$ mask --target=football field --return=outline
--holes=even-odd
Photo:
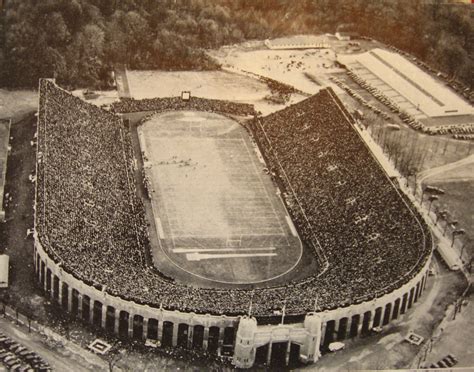
[[[158,237],[158,247],[151,247],[154,260],[159,262],[159,256],[164,254],[179,268],[198,277],[222,283],[248,284],[261,282],[277,278],[291,271],[302,257],[302,247],[299,238],[280,198],[278,190],[266,171],[264,163],[244,128],[236,122],[220,115],[201,112],[187,111],[183,112],[169,112],[156,115],[138,128],[141,149],[144,154],[144,167],[153,189],[151,194],[154,222]]]

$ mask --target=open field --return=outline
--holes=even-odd
[[[379,49],[375,49],[369,52],[361,54],[340,56],[339,60],[363,78],[370,84],[384,93],[387,97],[391,98],[412,115],[416,115],[418,111],[426,117],[431,117],[461,115],[471,115],[474,108],[444,85],[399,54]]]
[[[155,227],[158,233],[159,246],[153,249],[153,256],[167,255],[173,263],[185,271],[199,277],[219,282],[243,284],[270,280],[285,274],[295,267],[302,255],[302,246],[272,180],[264,171],[265,165],[258,155],[243,127],[237,123],[220,115],[198,112],[170,112],[155,116],[138,128],[142,150],[145,154],[144,167],[153,187],[152,200]]]
[[[197,96],[205,98],[220,99],[241,102],[250,102],[264,98],[270,92],[264,83],[258,81],[244,76],[223,71],[204,71],[200,72],[188,71],[179,71],[175,72],[161,71],[132,71],[126,73],[130,89],[130,93],[133,98],[138,99],[158,97],[164,97],[181,96],[181,91],[191,91],[192,96]]]
[[[266,48],[258,50],[248,50],[240,48],[230,49],[223,48],[218,51],[210,54],[215,58],[225,67],[234,68],[238,70],[246,71],[268,77],[290,85],[306,93],[313,94],[317,93],[321,87],[308,79],[304,74],[306,72],[318,75],[321,74],[341,70],[334,67],[335,53],[331,49],[285,50],[270,50]]]
[[[0,89],[0,118],[11,118],[15,121],[31,111],[37,110],[38,105],[38,101],[37,92],[30,90],[10,90]]]

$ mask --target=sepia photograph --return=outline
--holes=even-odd
[[[474,312],[472,282],[474,242],[474,0],[0,0],[0,371],[30,372],[275,371],[474,371]]]

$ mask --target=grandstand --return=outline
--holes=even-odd
[[[157,339],[165,345],[197,346],[222,351],[226,346],[232,350],[236,340],[244,337],[243,328],[246,323],[254,332],[260,332],[254,317],[260,322],[274,318],[276,310],[286,309],[288,333],[301,340],[300,360],[317,361],[320,346],[325,347],[336,336],[357,335],[373,326],[386,324],[410,308],[423,292],[432,247],[430,234],[422,219],[393,185],[354,128],[351,117],[331,89],[324,89],[314,96],[263,118],[255,116],[249,126],[268,168],[281,192],[284,202],[306,250],[316,257],[322,268],[303,278],[279,286],[244,289],[239,286],[224,289],[192,286],[165,276],[146,262],[150,246],[143,202],[137,195],[134,175],[137,170],[130,139],[130,129],[116,115],[89,104],[63,90],[50,80],[40,80],[38,131],[35,233],[35,266],[37,278],[42,287],[67,310],[114,333],[135,337]],[[175,153],[163,139],[179,130],[178,123],[169,129],[166,123],[186,116],[186,110],[241,113],[247,107],[216,100],[201,100],[193,98],[187,107],[176,98],[142,101],[128,100],[118,106],[121,112],[136,111],[144,107],[152,111],[185,110],[179,115],[149,116],[141,126],[154,126],[158,148],[151,141],[157,159],[188,155]],[[154,188],[168,188],[174,177],[161,166],[154,169]],[[178,219],[171,227],[177,234],[202,231],[207,234],[212,225],[191,226]],[[238,347],[234,359],[236,366],[248,366],[255,358],[250,349]],[[206,178],[202,174],[195,179],[197,191]],[[253,178],[247,167],[241,167],[242,177]],[[213,130],[198,124],[195,134]],[[258,342],[273,342],[267,331]],[[196,124],[196,118],[180,125]],[[187,203],[178,199],[166,203]],[[232,162],[231,156],[220,158]],[[251,317],[241,318],[250,311]]]

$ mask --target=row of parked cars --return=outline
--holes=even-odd
[[[28,350],[27,348],[13,340],[9,337],[0,332],[0,363],[2,364],[11,371],[20,372],[45,372],[52,371],[50,366],[43,358],[33,351]]]

